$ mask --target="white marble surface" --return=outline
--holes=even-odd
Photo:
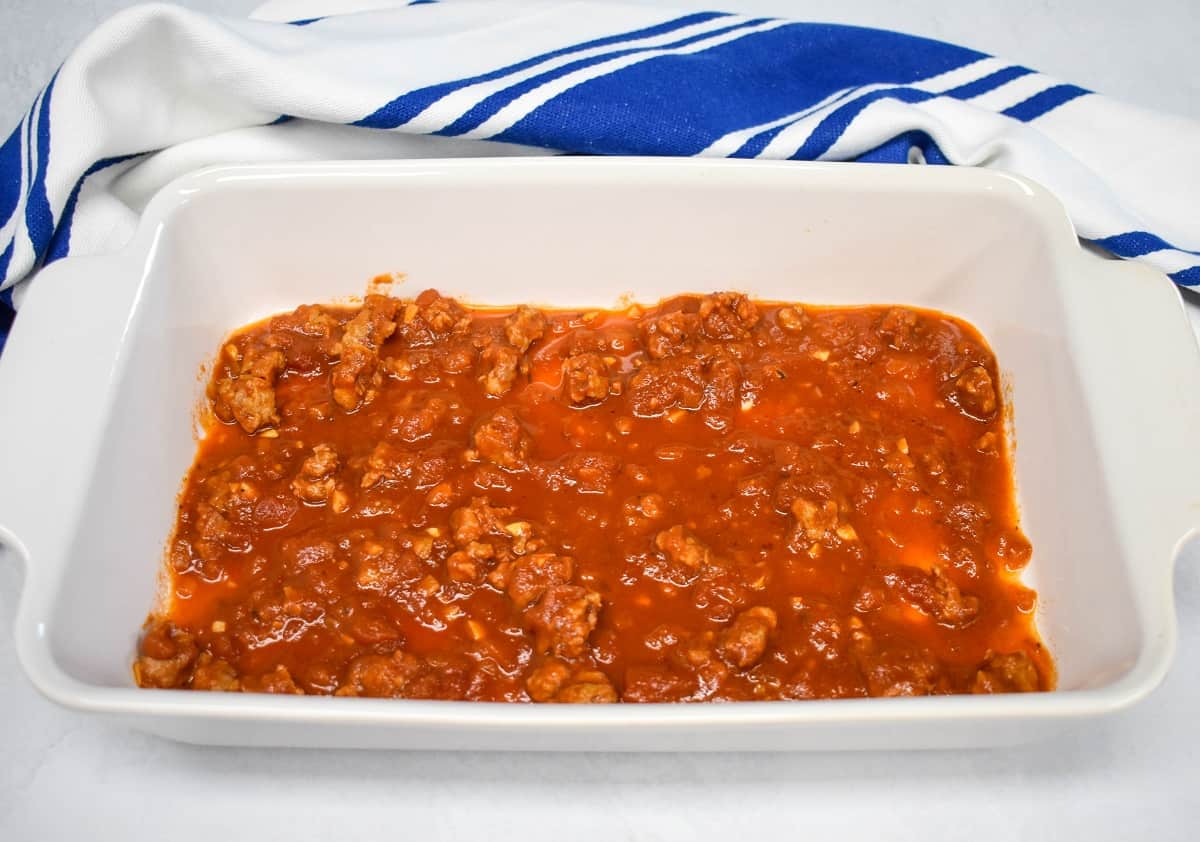
[[[57,708],[32,690],[16,663],[10,632],[22,576],[10,557],[0,557],[0,840],[84,839],[345,838],[376,836],[411,838],[539,839],[798,838],[993,839],[1186,840],[1200,832],[1200,543],[1194,542],[1177,566],[1176,597],[1181,632],[1177,663],[1161,689],[1134,710],[1096,723],[1085,736],[1031,747],[976,752],[746,755],[590,755],[385,753],[206,749],[167,743]],[[716,7],[896,28],[984,49],[1123,98],[1200,118],[1200,75],[1194,68],[1200,6],[1195,0],[962,2],[863,0],[710,0],[676,0],[675,6]],[[6,132],[72,45],[103,17],[127,4],[121,0],[0,0],[0,122]],[[249,12],[252,0],[188,0],[185,5],[230,14]]]

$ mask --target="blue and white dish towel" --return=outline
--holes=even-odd
[[[1184,286],[1200,285],[1200,123],[1132,106],[974,50],[893,32],[780,19],[584,1],[506,0],[388,3],[384,0],[328,0],[321,7],[339,13],[282,22],[295,3],[277,1],[261,12],[279,21],[216,17],[163,4],[133,7],[104,22],[71,54],[0,149],[0,343],[35,269],[65,256],[115,250],[128,238],[147,199],[171,178],[203,165],[233,162],[562,152],[976,165],[1021,173],[1047,186],[1063,200],[1080,236],[1121,257],[1145,261]]]

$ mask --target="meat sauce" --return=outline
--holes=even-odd
[[[307,306],[235,332],[221,349],[209,389],[212,413],[181,496],[169,554],[170,596],[145,627],[133,673],[141,687],[519,702],[699,702],[1051,690],[1055,670],[1032,622],[1036,595],[1018,580],[1032,550],[1018,526],[996,361],[975,329],[943,314],[904,308],[834,308],[760,303],[734,293],[676,297],[651,308],[589,312],[471,309],[429,290],[411,301],[369,294],[359,308]]]

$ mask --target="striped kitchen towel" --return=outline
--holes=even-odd
[[[535,151],[975,165],[1018,172],[1046,185],[1063,200],[1080,236],[1123,258],[1143,260],[1186,287],[1200,282],[1200,123],[1128,105],[968,48],[887,31],[709,12],[693,13],[609,3],[514,0],[390,3],[367,0],[328,0],[321,7],[339,13],[284,22],[222,18],[161,4],[132,7],[99,26],[68,58],[0,149],[0,342],[29,278],[39,266],[66,256],[116,249],[128,238],[149,195],[176,175],[206,164],[274,160],[513,154]],[[269,11],[276,16],[290,4],[280,0]]]

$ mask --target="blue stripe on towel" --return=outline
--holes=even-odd
[[[435,131],[434,134],[446,136],[458,136],[475,128],[520,96],[556,79],[585,68],[626,56],[683,48],[701,41],[768,23],[769,18],[756,18],[729,26],[692,35],[674,42],[651,47],[647,46],[618,50],[575,61],[526,79],[487,97],[445,128]]]
[[[1033,73],[1031,69],[1021,66],[1012,66],[1001,69],[981,78],[946,91],[944,95],[963,100],[970,99],[991,91],[1017,78]]]
[[[831,107],[851,96],[861,89],[861,85],[845,91],[839,96],[824,105],[807,109],[794,119],[770,128],[763,130],[752,136],[738,149],[730,157],[745,158],[758,157],[780,133],[824,107]]]
[[[876,90],[857,98],[837,109],[820,122],[806,141],[790,158],[794,160],[815,160],[828,151],[835,144],[857,116],[868,106],[874,102],[885,99],[893,99],[907,103],[922,102],[933,98],[937,95],[920,89],[908,87],[897,87],[880,90]]]
[[[1194,266],[1168,275],[1168,277],[1177,284],[1184,286],[1195,286],[1200,285],[1200,266]]]
[[[21,126],[19,125],[0,147],[0,225],[5,224],[14,212],[18,204],[22,186],[21,168],[22,138]],[[4,274],[0,272],[0,280]]]
[[[63,258],[69,253],[71,235],[74,215],[79,195],[86,180],[95,173],[112,166],[140,156],[134,154],[105,158],[92,165],[75,184],[64,206],[57,229],[51,239],[46,257],[47,263]]]
[[[1092,92],[1076,85],[1062,84],[1037,93],[1001,112],[1005,115],[1024,122],[1029,122],[1070,101]]]
[[[50,209],[45,182],[50,155],[51,134],[49,112],[54,85],[57,78],[57,71],[43,93],[36,121],[37,146],[32,181],[26,203],[26,224],[29,236],[35,252],[39,257],[44,253],[54,232],[54,220]]]
[[[1152,233],[1144,231],[1132,231],[1104,238],[1093,240],[1092,242],[1121,257],[1131,258],[1136,257],[1160,250],[1170,249],[1190,254],[1200,255],[1200,251],[1192,251],[1174,246],[1160,237]]]
[[[12,305],[11,294],[10,290],[0,291],[0,350],[1,352],[10,332],[13,321],[15,317],[15,311]]]
[[[435,102],[455,91],[471,85],[494,80],[560,57],[587,50],[667,33],[716,18],[729,16],[725,13],[703,12],[688,15],[655,25],[560,48],[487,73],[426,87],[405,93],[352,124],[372,128],[392,129],[406,124]]]
[[[685,55],[659,56],[581,83],[544,103],[492,139],[579,152],[606,154],[653,154],[694,155],[731,132],[774,121],[813,106],[842,89],[876,83],[903,84],[933,77],[986,57],[966,48],[891,32],[825,24],[788,24]]]
[[[8,244],[0,254],[0,283],[5,279],[10,264],[14,249],[14,244],[15,240],[10,238]],[[10,290],[2,290],[0,294],[5,293],[10,293]]]

